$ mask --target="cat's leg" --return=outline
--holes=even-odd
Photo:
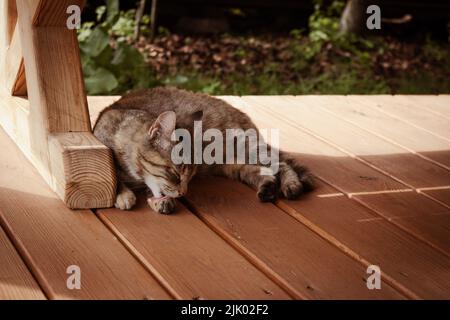
[[[288,199],[293,199],[297,197],[302,193],[310,191],[314,189],[315,185],[314,181],[313,176],[307,168],[299,163],[299,161],[294,157],[286,153],[282,153],[281,156],[282,161],[281,161],[279,170],[280,182],[280,188],[284,196]]]
[[[136,197],[133,191],[129,188],[123,182],[119,181],[115,204],[115,207],[122,210],[129,210],[135,205],[136,201]]]
[[[278,174],[280,179],[280,190],[284,197],[288,199],[294,199],[298,197],[303,191],[303,187],[297,174],[292,167],[285,162],[280,162]]]
[[[231,165],[224,165],[220,166],[220,173],[232,179],[241,181],[252,187],[257,190],[257,196],[260,201],[265,202],[271,202],[276,200],[278,193],[278,181],[276,175],[264,175],[260,173],[266,168],[258,165],[238,164],[233,164]]]

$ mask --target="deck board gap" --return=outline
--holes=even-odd
[[[400,143],[399,143],[392,139],[376,132],[372,130],[366,128],[353,121],[349,120],[326,108],[320,107],[320,111],[321,110],[340,120],[344,121],[350,124],[375,136],[401,148],[407,151],[412,154],[443,168],[444,169],[450,171],[450,167],[437,161],[430,158]]]
[[[190,212],[194,215],[211,230],[224,240],[226,242],[236,251],[248,261],[266,275],[270,279],[280,286],[282,288],[291,296],[295,299],[307,300],[308,298],[292,286],[286,281],[264,262],[244,247],[236,240],[229,236],[226,232],[222,231],[220,227],[215,225],[201,214],[197,210],[192,202],[183,197],[182,202]]]
[[[284,121],[289,125],[315,138],[316,138],[334,148],[346,154],[350,157],[368,166],[386,176],[405,186],[414,190],[419,193],[418,189],[412,185],[375,165],[355,154],[342,147],[326,138],[322,137],[311,130],[290,120],[291,119],[280,116],[276,113],[271,110],[266,109],[260,101],[254,102],[264,108],[260,109],[265,113],[278,119]],[[449,206],[438,199],[428,194],[427,193],[426,197],[435,202],[447,208],[450,208]]]
[[[95,215],[100,222],[119,240],[127,251],[142,265],[148,272],[167,292],[171,296],[175,299],[180,300],[183,299],[176,291],[153,266],[149,263],[145,259],[131,242],[127,240],[125,236],[105,217],[101,215],[96,212],[94,212]]]
[[[0,232],[2,232],[5,236],[7,241],[9,241],[18,257],[25,267],[28,273],[32,278],[40,291],[40,292],[46,300],[49,300],[49,297],[47,293],[38,278],[35,274],[27,259],[23,254],[22,251],[18,245],[16,239],[12,235],[8,229],[9,228],[5,228],[2,216],[1,209],[0,210]]]
[[[292,217],[299,222],[319,236],[334,246],[339,250],[345,254],[365,267],[372,265],[374,264],[369,261],[352,249],[344,244],[338,239],[330,234],[308,219],[302,215],[298,211],[291,207],[283,201],[277,201],[276,206],[283,212],[288,215]],[[421,299],[418,295],[407,288],[393,278],[389,274],[383,273],[383,279],[400,293],[404,295],[410,299]],[[373,218],[376,219],[384,219],[381,217],[379,218]]]

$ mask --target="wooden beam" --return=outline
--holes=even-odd
[[[17,0],[19,19],[21,44],[27,72],[27,86],[31,105],[39,105],[39,123],[44,123],[47,130],[52,133],[57,132],[90,131],[90,124],[85,93],[77,40],[75,31],[67,29],[66,25],[59,27],[33,27],[32,22],[38,10],[32,5],[37,1],[25,0]]]
[[[0,90],[0,123],[53,189],[70,208],[96,208],[112,206],[114,202],[116,185],[113,161],[110,150],[100,143],[92,134],[76,35],[75,30],[69,30],[66,25],[67,14],[66,10],[68,6],[74,4],[82,6],[85,1],[27,0],[17,0],[18,26],[13,34],[11,45],[1,47],[3,70],[7,70],[8,90]],[[24,89],[25,70],[28,102],[10,95]],[[1,34],[6,34],[6,25],[2,24]],[[6,66],[5,60],[11,65]]]
[[[7,8],[6,9],[6,16],[5,18],[7,22],[7,30],[6,37],[7,43],[10,43],[17,23],[17,13],[16,0],[7,0],[6,3]]]
[[[68,7],[72,5],[76,5],[80,7],[81,10],[84,6],[86,1],[84,0],[42,0],[38,1],[34,0],[33,2],[38,3],[38,5],[33,5],[32,9],[36,10],[33,19],[33,25],[42,27],[43,26],[66,26],[67,17],[68,17],[66,12]]]
[[[116,190],[115,180],[116,180],[111,150],[105,146],[94,136],[88,132],[79,132],[75,133],[64,133],[54,134],[49,136],[49,151],[51,160],[54,189],[59,196],[66,204],[70,208],[77,208],[110,207],[114,203]]]

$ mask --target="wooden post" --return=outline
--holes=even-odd
[[[9,45],[2,48],[3,70],[8,70],[5,74],[7,87],[0,91],[0,123],[27,156],[44,178],[70,208],[90,208],[109,207],[114,203],[116,182],[111,151],[99,142],[92,134],[80,60],[76,32],[67,28],[66,23],[68,16],[66,12],[68,5],[84,5],[84,0],[17,0],[17,24]],[[27,104],[23,99],[11,96],[20,88],[25,88],[21,83],[26,77]],[[0,31],[5,34],[5,30]]]

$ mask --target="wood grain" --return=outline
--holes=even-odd
[[[435,247],[450,256],[450,210],[427,198],[416,193],[393,193],[389,194],[358,195],[354,197],[390,221],[415,235],[419,238]]]
[[[37,283],[8,238],[0,226],[0,266],[1,264],[0,273],[0,300],[28,299],[39,300],[45,299],[45,296]],[[1,210],[0,211],[0,215],[2,215]]]
[[[31,28],[31,22],[26,20],[31,18],[25,14],[27,9],[20,4],[24,1],[20,0],[18,2],[20,20],[23,30],[21,34],[21,43],[24,56],[28,93],[30,104],[39,108],[41,114],[47,116],[43,120],[46,129],[51,133],[77,131],[90,131],[90,125],[80,61],[78,45],[75,32],[64,27],[43,27]]]
[[[450,188],[447,188],[443,189],[439,189],[430,190],[428,189],[419,191],[422,193],[428,195],[446,205],[449,207],[450,207]]]
[[[6,7],[7,7],[5,11],[5,19],[7,24],[6,33],[6,40],[8,44],[11,43],[11,40],[13,36],[14,31],[16,27],[17,21],[17,12],[16,1],[14,0],[4,0]]]
[[[64,133],[54,134],[49,136],[49,151],[51,159],[51,170],[54,181],[55,189],[56,193],[60,196],[69,208],[78,208],[76,209],[110,207],[114,205],[116,194],[116,177],[111,150],[102,144],[94,135],[89,132],[79,132],[75,133]]]
[[[379,184],[390,180],[388,176],[379,177],[366,174],[366,169],[361,170],[361,166],[354,166],[349,162],[352,156],[344,157],[338,161],[345,164],[345,175],[341,174],[335,156],[331,153],[321,156],[317,156],[319,150],[325,150],[323,144],[318,137],[311,139],[307,139],[298,128],[294,127],[286,121],[280,119],[272,113],[267,113],[260,104],[250,104],[247,99],[225,98],[235,106],[247,112],[255,123],[261,128],[279,128],[280,134],[281,148],[290,152],[297,156],[300,162],[311,168],[312,172],[340,191],[360,202],[371,209],[375,209],[376,213],[407,232],[445,254],[449,254],[449,245],[445,238],[450,239],[448,220],[445,215],[434,215],[434,212],[447,212],[448,208],[437,203],[405,186],[404,189],[399,188],[380,188]],[[390,219],[391,212],[395,212],[398,208],[418,218],[412,220],[400,219]],[[351,191],[350,186],[358,186],[365,185],[360,191]],[[374,202],[380,205],[375,208],[372,203],[366,202],[373,197],[378,200]],[[303,110],[298,112],[299,118],[303,118]],[[416,168],[408,166],[413,172]],[[403,197],[408,197],[409,201],[405,201]],[[396,191],[411,191],[405,193]],[[329,158],[333,159],[334,163],[329,160]],[[320,122],[315,126],[321,126]]]
[[[422,103],[401,95],[395,96],[388,96],[382,95],[380,96],[368,97],[368,99],[376,101],[377,108],[382,111],[400,120],[427,131],[441,138],[450,140],[450,127],[448,124],[448,119],[428,111],[422,108]]]
[[[16,30],[17,18],[16,1],[3,1],[6,6],[3,13],[5,16],[5,26],[2,32],[6,33],[3,40],[2,58],[0,60],[0,67],[2,71],[2,80],[7,89],[7,91],[14,95],[25,96],[27,92],[26,89],[26,84],[24,66],[20,41],[20,34],[19,30]]]
[[[67,9],[70,5],[76,5],[80,7],[81,10],[84,6],[87,0],[60,0],[56,1],[52,0],[34,0],[39,3],[37,7],[36,12],[33,18],[33,26],[44,27],[66,26],[67,18],[68,18]]]
[[[22,56],[22,52],[20,40],[20,36],[19,31],[15,31],[13,35],[11,42],[5,53],[5,60],[3,61],[4,79],[4,84],[10,94],[18,96],[27,96],[26,79],[24,61]]]
[[[267,113],[257,105],[250,104],[238,97],[221,97],[250,115],[257,125],[263,128],[280,128],[281,148],[295,152],[301,161],[311,167],[313,172],[339,189],[321,183],[317,192],[297,201],[278,201],[278,206],[315,234],[325,239],[336,248],[364,266],[371,263],[380,265],[385,282],[409,298],[448,298],[448,253],[446,240],[446,222],[441,217],[439,221],[433,216],[442,216],[443,211],[436,215],[437,210],[445,209],[396,180],[377,171],[339,149],[324,142],[319,136],[306,133]],[[302,297],[306,294],[296,286],[303,280],[292,280],[279,271],[277,263],[285,267],[287,249],[279,244],[277,230],[287,230],[288,237],[290,228],[280,227],[269,219],[259,206],[253,205],[254,194],[251,190],[248,198],[235,184],[229,186],[215,180],[203,183],[191,185],[189,193],[194,192],[195,200],[189,195],[189,200],[201,219],[268,275]],[[118,97],[89,97],[92,123],[101,109],[115,101]],[[306,249],[297,249],[300,258],[294,258],[294,262],[303,259]],[[369,208],[372,202],[368,197],[376,199],[380,206]],[[269,257],[273,245],[278,248],[274,258]],[[239,193],[239,199],[229,196],[234,192]],[[303,272],[300,277],[308,280],[314,277],[307,278]],[[406,221],[413,214],[415,221]],[[260,255],[261,246],[267,252]],[[305,297],[309,298],[308,291],[316,286],[310,286]],[[221,194],[211,196],[218,189]],[[295,117],[302,117],[301,113],[296,112]],[[202,204],[202,210],[198,210],[198,203]],[[309,263],[316,260],[309,258]],[[321,271],[323,266],[317,266]]]
[[[322,103],[316,106],[322,110],[329,112],[340,118],[381,137],[386,140],[398,145],[406,150],[419,155],[430,161],[442,166],[450,171],[450,141],[441,138],[431,134],[427,131],[418,128],[380,111],[376,106],[376,102],[371,99],[362,99],[356,96],[321,96]],[[439,105],[446,102],[443,97],[423,96],[424,97],[415,96],[411,99],[418,99],[426,103],[431,108],[436,105],[436,109],[440,110]],[[418,108],[415,104],[414,108]]]
[[[282,119],[272,116],[272,114],[264,113],[259,104],[255,105],[238,97],[225,96],[227,97],[220,97],[237,108],[247,113],[259,128],[274,129],[278,129],[280,136],[280,148],[297,155],[301,160],[301,162],[308,166],[314,174],[318,175],[341,191],[351,194],[352,193],[409,189],[407,186],[377,171],[336,148],[331,146],[317,137],[302,131],[288,124]]]
[[[254,263],[270,270],[274,277],[282,279],[296,290],[302,297],[318,299],[375,299],[379,298],[400,299],[404,297],[387,284],[383,283],[381,290],[368,290],[365,283],[366,270],[363,265],[349,257],[334,246],[272,204],[268,203],[263,204],[256,199],[255,191],[241,183],[222,178],[196,180],[190,187],[187,198],[191,206],[206,223],[228,241],[234,244],[242,253],[252,259]]]
[[[433,96],[429,95],[408,95],[404,97],[410,101],[414,101],[414,106],[417,107],[423,108],[430,112],[435,113],[436,115],[450,119],[450,95],[446,94],[437,95]]]
[[[91,126],[85,93],[77,40],[75,30],[68,30],[65,21],[67,17],[66,9],[68,4],[81,5],[85,2],[17,0],[18,18],[18,26],[6,55],[9,71],[7,75],[8,94],[2,93],[2,109],[1,124],[37,169],[49,185],[54,188],[70,208],[94,208],[112,206],[116,184],[113,172],[113,161],[109,150],[97,142],[91,132]],[[8,95],[25,89],[29,97],[28,107],[18,109],[10,105],[17,103],[16,99]],[[78,135],[76,145],[66,139]],[[26,70],[27,86],[23,85]],[[24,62],[21,57],[23,52]]]
[[[350,155],[354,155],[370,164],[384,173],[401,181],[406,185],[413,188],[447,186],[450,180],[450,171],[426,160],[398,146],[384,140],[372,134],[321,110],[320,106],[326,107],[329,102],[312,96],[307,97],[284,98],[262,97],[244,97],[243,99],[260,105],[271,113],[283,114],[283,118],[291,124],[300,128],[304,128],[325,139],[330,143],[342,149]],[[300,117],[292,118],[285,116],[296,112],[301,113]],[[333,104],[338,105],[337,100]]]
[[[179,203],[176,213],[172,215],[162,215],[152,211],[141,196],[138,207],[129,212],[113,209],[99,210],[99,216],[141,261],[144,266],[158,274],[161,283],[167,283],[166,287],[170,287],[175,296],[186,299],[290,299],[289,295],[257,269],[183,206]]]
[[[434,299],[449,299],[450,292],[450,257],[430,248],[427,244],[390,223],[373,212],[339,193],[335,189],[318,180],[318,189],[312,193],[306,195],[296,202],[282,199],[276,204],[281,208],[303,223],[358,260],[367,265],[379,265],[382,271],[384,279],[411,298]],[[388,194],[393,198],[408,197],[414,193],[411,192]],[[443,242],[448,233],[442,232],[443,227],[440,226],[432,230],[434,234],[440,229],[440,238]],[[405,214],[405,210],[396,210],[391,213],[399,215]],[[388,199],[378,197],[376,200],[386,203]],[[423,219],[430,225],[435,221]],[[375,199],[376,195],[366,196]],[[424,201],[423,207],[430,204]],[[391,201],[388,207],[393,208]],[[432,201],[430,205],[435,205]]]
[[[160,285],[122,245],[90,210],[72,211],[52,192],[4,132],[0,128],[0,172],[0,205],[2,209],[0,223],[12,238],[47,296],[51,299],[165,299],[171,298]],[[81,267],[81,290],[69,290],[66,285],[67,277],[66,270],[71,264]]]

